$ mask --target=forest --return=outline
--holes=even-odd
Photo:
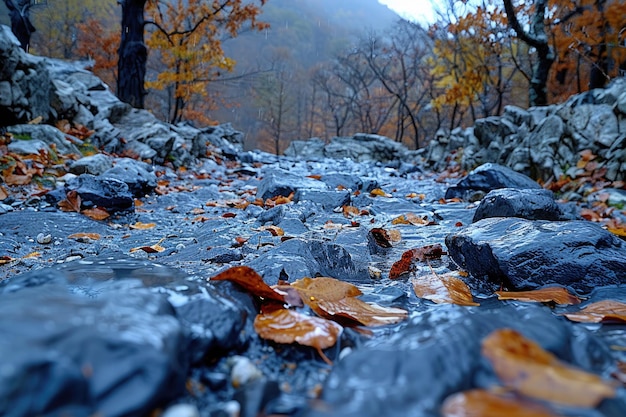
[[[441,128],[448,131],[472,125],[476,119],[501,114],[506,104],[526,108],[564,101],[571,95],[602,86],[626,72],[626,3],[619,0],[484,0],[480,2],[448,0],[435,22],[427,27],[401,19],[373,0],[336,2],[305,0],[215,0],[36,1],[4,0],[7,11],[0,10],[4,24],[26,15],[35,29],[27,45],[31,54],[84,61],[120,98],[137,107],[149,108],[156,116],[169,122],[205,125],[229,121],[246,134],[246,146],[280,154],[292,140],[319,137],[325,139],[362,132],[384,135],[413,148],[423,147]]]

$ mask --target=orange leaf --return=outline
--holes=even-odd
[[[138,222],[134,224],[132,224],[129,226],[131,229],[144,230],[151,229],[155,227],[156,225],[156,223],[146,223]]]
[[[541,348],[538,344],[526,338],[516,331],[511,329],[501,329],[495,331],[485,338],[482,344],[482,353],[491,363],[497,376],[505,385],[521,394],[532,398],[575,407],[596,407],[603,399],[615,396],[615,388],[598,376],[575,368],[558,360],[555,356]]]
[[[32,252],[22,257],[23,259],[32,258],[40,257],[42,255],[38,252]]]
[[[342,206],[342,210],[344,217],[348,218],[352,217],[357,216],[360,214],[360,210],[356,207],[347,205]]]
[[[69,212],[80,212],[81,204],[81,200],[80,195],[75,191],[73,190],[66,193],[66,199],[59,202],[58,206],[62,211]]]
[[[109,217],[110,217],[110,215],[106,210],[106,209],[99,207],[96,207],[87,209],[81,211],[81,215],[82,214],[95,220],[103,220]]]
[[[356,297],[362,294],[356,286],[330,277],[324,277],[312,278],[306,277],[293,283],[292,287],[296,288],[304,303],[321,316],[334,319],[347,319],[368,326],[378,326],[400,322],[406,318],[408,314],[405,310],[394,308],[387,308],[363,302]]]
[[[434,259],[438,259],[444,254],[440,244],[435,244],[433,245],[427,245],[420,248],[417,248],[406,251],[402,254],[401,259],[393,264],[390,270],[389,277],[391,279],[396,279],[405,274],[409,273],[413,269],[415,261],[424,261]]]
[[[277,292],[265,283],[260,275],[252,268],[245,266],[238,266],[236,267],[232,267],[222,272],[215,276],[210,278],[211,281],[217,281],[224,280],[233,282],[237,284],[253,295],[267,299],[278,301],[282,303],[285,301],[283,296]]]
[[[10,174],[4,176],[4,180],[7,185],[26,185],[30,183],[32,179],[32,175],[22,175]]]
[[[257,315],[254,321],[254,329],[261,338],[285,344],[296,343],[301,345],[313,347],[318,351],[324,360],[330,363],[327,357],[323,354],[322,349],[334,346],[343,328],[336,323],[322,318],[307,316],[292,310],[280,309],[272,312]]]
[[[0,186],[0,201],[4,200],[8,197],[8,193],[6,189],[2,186]]]
[[[444,402],[442,406],[441,413],[442,417],[500,417],[504,416],[509,417],[559,417],[541,405],[532,403],[515,397],[500,395],[484,390],[477,389],[450,395]]]
[[[595,323],[626,323],[626,304],[616,301],[608,300],[601,301],[589,304],[578,312],[572,313],[564,313],[563,315],[572,321],[578,322]]]
[[[67,237],[69,238],[83,241],[88,240],[99,240],[101,237],[101,235],[97,233],[75,233]]]
[[[377,197],[375,196],[380,196],[389,198],[393,196],[380,189],[381,188],[376,188],[370,191],[370,196]]]
[[[473,297],[467,285],[460,279],[448,274],[442,275],[433,274],[420,277],[412,281],[414,290],[417,296],[421,298],[427,299],[439,304],[455,304],[463,306],[479,306],[479,304],[473,301]]]
[[[530,302],[540,302],[547,303],[552,302],[558,304],[565,305],[578,304],[582,301],[577,297],[569,292],[565,287],[548,287],[530,291],[496,291],[499,300],[516,300]]]
[[[194,208],[188,213],[191,214],[197,215],[204,214],[206,211],[204,209],[200,208]]]
[[[417,226],[431,225],[436,223],[428,220],[426,216],[423,218],[418,216],[413,213],[408,213],[397,217],[392,220],[392,224],[396,225],[399,224],[403,224],[407,225],[409,224]]]
[[[268,231],[274,236],[284,236],[284,230],[281,228],[277,226],[271,225],[267,226],[263,226],[259,228],[255,229],[251,229],[254,231]]]

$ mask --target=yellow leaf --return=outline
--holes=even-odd
[[[370,191],[370,195],[375,197],[378,196],[389,198],[393,196],[380,189],[381,188],[376,188]]]
[[[415,292],[418,297],[430,300],[439,304],[455,304],[465,306],[479,306],[479,304],[473,301],[473,297],[468,286],[460,279],[448,274],[442,275],[438,275],[432,274],[413,279],[412,283]]]
[[[99,240],[101,237],[101,235],[97,233],[75,233],[67,237],[69,238],[79,240]]]
[[[609,383],[603,380],[598,376],[575,368],[560,361],[536,343],[526,338],[516,331],[511,329],[501,329],[493,332],[482,341],[482,353],[491,363],[497,376],[508,387],[527,397],[563,405],[578,407],[595,407],[605,398],[615,397],[615,388]]]
[[[138,223],[132,224],[129,227],[132,229],[145,230],[154,228],[157,225],[154,223],[148,223],[136,222]]]
[[[548,287],[530,291],[497,291],[498,299],[501,300],[515,300],[531,302],[540,302],[547,303],[552,302],[563,305],[579,304],[581,301],[579,298],[572,294],[565,287]]]

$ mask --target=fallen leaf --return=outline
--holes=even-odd
[[[106,209],[99,207],[96,207],[87,209],[81,211],[81,215],[82,214],[95,220],[103,220],[109,217],[110,217],[110,215],[106,210]]]
[[[3,265],[12,262],[16,260],[15,258],[12,258],[8,256],[0,256],[0,265]]]
[[[496,291],[499,300],[514,300],[532,302],[553,303],[563,305],[571,305],[580,303],[581,299],[570,293],[565,287],[548,287],[530,291]]]
[[[482,353],[491,363],[496,374],[506,387],[510,388],[525,396],[536,399],[569,406],[580,407],[596,407],[603,399],[615,396],[615,388],[608,382],[603,380],[598,376],[575,368],[568,364],[564,363],[533,341],[527,339],[515,330],[509,329],[501,329],[493,332],[482,341]]]
[[[414,268],[414,262],[418,261],[422,262],[433,259],[439,259],[444,253],[440,244],[436,244],[432,245],[428,245],[406,251],[402,254],[401,259],[393,264],[390,270],[389,277],[391,279],[396,279],[403,275],[411,272]]]
[[[370,232],[375,241],[378,246],[385,248],[391,248],[392,246],[390,237],[388,233],[385,229],[381,228],[372,228]]]
[[[228,212],[227,212],[221,215],[223,216],[221,217],[226,218],[233,218],[237,216],[237,214],[236,213]]]
[[[154,228],[156,225],[156,223],[147,223],[137,222],[134,224],[129,225],[129,226],[131,229],[142,230],[146,230]]]
[[[222,272],[215,276],[210,278],[211,281],[217,281],[224,280],[236,283],[250,293],[258,297],[278,301],[282,303],[285,302],[284,296],[277,292],[264,282],[261,276],[252,268],[245,266],[239,266],[235,267],[232,267]]]
[[[101,237],[101,235],[97,233],[75,233],[67,237],[71,239],[82,240],[99,240]]]
[[[356,297],[363,293],[352,284],[329,277],[321,277],[315,278],[305,277],[293,283],[292,286],[297,289],[304,303],[321,316],[335,320],[345,321],[345,319],[367,326],[379,326],[396,323],[406,319],[408,312],[402,309],[382,307],[374,304],[365,303]]]
[[[273,225],[268,225],[270,226],[262,226],[258,228],[254,229],[251,230],[256,231],[268,231],[274,236],[284,236],[284,230],[281,228],[277,226]]]
[[[134,252],[141,250],[148,253],[159,253],[164,251],[165,249],[164,247],[160,246],[160,243],[164,241],[166,239],[164,238],[160,240],[156,244],[149,246],[144,246],[132,248],[130,250],[131,253]]]
[[[206,211],[204,209],[200,208],[194,208],[188,213],[191,214],[198,215],[206,213]]]
[[[294,343],[315,348],[327,363],[332,364],[321,350],[334,346],[343,328],[335,322],[318,317],[307,316],[292,310],[284,309],[280,309],[272,312],[257,315],[254,321],[254,329],[261,338],[279,343],[287,344]]]
[[[441,413],[442,417],[500,417],[504,416],[509,417],[559,417],[558,415],[551,413],[548,409],[541,405],[529,402],[516,397],[501,395],[489,391],[476,389],[451,395],[443,402]]]
[[[433,274],[428,275],[413,279],[412,284],[416,295],[421,298],[427,299],[439,304],[455,304],[463,306],[479,306],[479,304],[473,301],[473,297],[468,286],[460,279],[449,274],[439,275]]]
[[[342,210],[344,217],[349,218],[360,215],[360,211],[357,207],[346,205],[342,206]]]
[[[418,216],[413,213],[408,213],[397,217],[392,220],[392,224],[397,225],[412,225],[419,226],[432,225],[436,223],[428,220],[426,216],[422,217]]]
[[[8,193],[6,189],[2,186],[0,186],[0,201],[4,200],[8,197]]]
[[[80,214],[81,208],[81,196],[75,191],[73,190],[66,193],[66,198],[58,203],[58,207],[65,212],[79,212]]]
[[[35,258],[39,257],[42,255],[38,252],[32,252],[22,257],[22,259]]]
[[[626,304],[617,301],[609,300],[598,301],[587,305],[578,312],[570,313],[564,313],[563,315],[572,321],[590,323],[626,323]]]
[[[376,197],[378,196],[390,198],[392,195],[387,193],[381,189],[380,188],[376,188],[370,191],[370,196]]]

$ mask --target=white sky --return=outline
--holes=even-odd
[[[404,18],[421,23],[429,24],[435,21],[435,14],[433,7],[432,0],[377,0],[382,4],[386,5]]]

